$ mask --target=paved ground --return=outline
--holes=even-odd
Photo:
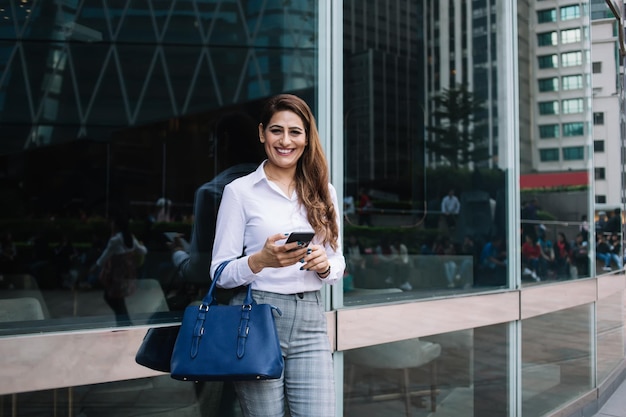
[[[626,381],[624,381],[598,413],[593,417],[626,417]]]

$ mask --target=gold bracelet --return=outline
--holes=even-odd
[[[328,267],[324,272],[320,273],[318,271],[317,276],[323,279],[327,277],[330,273],[331,269],[330,263]]]

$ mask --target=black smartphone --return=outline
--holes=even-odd
[[[315,235],[314,232],[292,232],[288,237],[286,241],[286,243],[297,242],[303,242],[303,247],[308,246],[311,241]],[[296,249],[291,249],[294,250]]]

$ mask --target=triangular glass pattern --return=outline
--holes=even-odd
[[[195,113],[220,107],[224,104],[218,87],[218,81],[215,76],[207,49],[203,48],[196,67],[189,87],[187,97],[183,109],[183,113]]]
[[[155,19],[152,18],[150,1],[146,0],[132,0],[127,9],[123,11],[119,24],[118,30],[115,35],[115,40],[119,42],[147,43],[154,44],[159,40],[157,27]]]
[[[123,81],[121,78],[119,60],[115,48],[112,47],[100,72],[99,77],[85,115],[88,124],[105,124],[118,125],[130,120],[130,108],[126,92],[122,85]]]
[[[88,130],[97,128],[101,132],[191,113],[203,112],[222,106],[265,97],[272,92],[306,88],[315,84],[316,64],[315,17],[305,10],[316,8],[309,2],[224,0],[66,0],[55,2],[44,0],[11,0],[2,5],[12,17],[10,22],[0,21],[0,35],[11,41],[0,45],[0,119],[26,124],[71,123],[79,126],[78,137],[91,136]],[[55,139],[63,128],[59,127],[45,132],[46,140]],[[41,135],[35,130],[35,134],[23,139],[35,147]],[[21,37],[26,42],[16,43]]]
[[[204,43],[202,32],[201,21],[198,15],[198,6],[206,3],[204,2],[190,1],[179,1],[172,4],[171,10],[167,17],[167,21],[164,21],[159,34],[164,44],[192,44],[199,45]]]
[[[149,76],[145,78],[142,92],[133,116],[134,125],[142,124],[154,121],[167,119],[177,112],[173,102],[173,98],[170,94],[171,86],[170,87],[169,75],[163,61],[164,59],[161,48],[158,48],[155,54],[154,64],[150,70]]]

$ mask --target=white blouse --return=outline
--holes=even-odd
[[[306,210],[300,205],[295,191],[288,198],[277,185],[267,179],[262,163],[253,173],[235,180],[225,187],[220,207],[218,213],[211,268],[211,277],[222,261],[232,260],[224,270],[217,285],[224,288],[230,288],[250,284],[253,289],[283,294],[291,294],[319,290],[324,283],[333,284],[343,277],[345,266],[345,260],[341,250],[341,240],[338,238],[338,247],[336,251],[326,244],[326,250],[331,269],[330,275],[323,280],[313,271],[299,270],[304,265],[299,262],[287,267],[275,268],[267,267],[254,275],[248,264],[248,256],[261,250],[269,236],[279,233],[288,234],[292,232],[313,230],[306,217]],[[337,216],[336,220],[339,226],[339,210],[335,188],[329,183],[330,192]],[[317,236],[313,240],[312,244],[321,244]]]

